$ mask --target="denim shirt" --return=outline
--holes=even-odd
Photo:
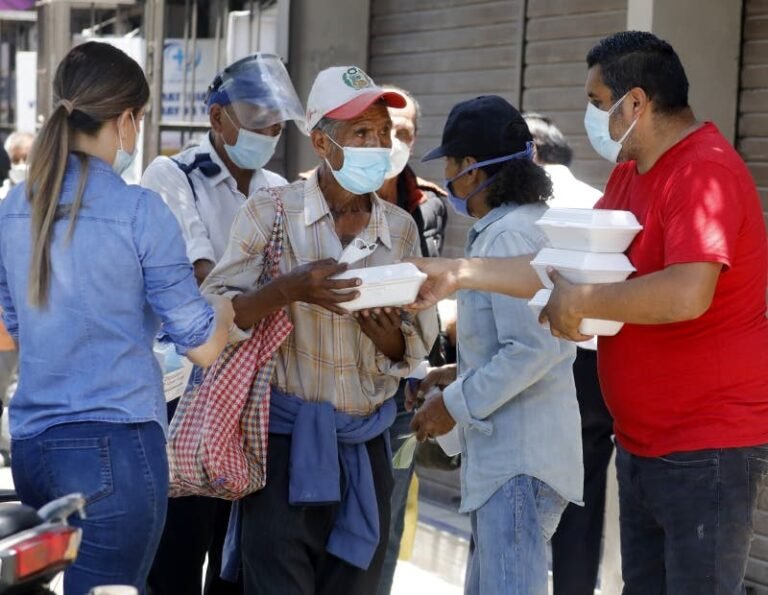
[[[445,406],[458,424],[462,450],[462,513],[478,509],[507,481],[520,474],[536,477],[550,486],[567,500],[578,502],[582,499],[583,475],[580,419],[572,370],[576,349],[573,343],[554,338],[547,328],[542,327],[525,300],[484,292],[464,290],[458,294],[458,341],[459,379],[444,390]],[[469,232],[466,257],[508,257],[535,253],[547,245],[547,240],[534,223],[548,209],[544,203],[517,206],[509,204],[494,209],[475,224]]]
[[[161,372],[151,347],[162,320],[165,331],[183,352],[207,342],[214,329],[213,310],[199,293],[177,220],[158,195],[140,187],[127,185],[106,162],[90,157],[82,205],[72,237],[68,239],[69,217],[61,216],[55,224],[51,248],[52,271],[47,306],[35,309],[28,301],[29,270],[32,250],[30,203],[26,200],[24,184],[16,187],[0,205],[0,302],[6,327],[20,348],[20,381],[10,406],[10,426],[13,439],[32,437],[56,424],[87,421],[130,423],[154,421],[167,426]],[[71,154],[62,190],[60,205],[72,204],[80,177],[80,161]]]

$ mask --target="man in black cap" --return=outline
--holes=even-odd
[[[420,407],[411,425],[420,440],[458,431],[462,457],[462,512],[470,513],[474,548],[471,554],[465,590],[466,594],[500,595],[512,592],[539,595],[547,592],[547,544],[568,501],[581,501],[583,484],[579,413],[571,367],[575,357],[575,345],[555,338],[540,324],[525,300],[470,290],[458,294],[458,325],[459,365],[434,369],[420,385],[421,392],[443,389]],[[455,210],[477,220],[468,235],[466,258],[507,258],[540,250],[548,242],[535,223],[547,209],[546,200],[551,197],[552,183],[544,170],[533,162],[533,142],[528,127],[519,112],[500,96],[484,96],[457,104],[452,110],[444,129],[442,144],[423,159],[444,157],[448,197]]]

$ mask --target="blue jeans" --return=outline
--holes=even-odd
[[[768,472],[768,446],[680,452],[653,458],[637,457],[617,446],[617,468],[619,487],[622,563],[625,595],[743,595],[745,591],[744,578],[753,531],[753,520],[758,495]]]
[[[470,554],[465,591],[465,595],[548,595],[547,544],[555,531],[567,502],[559,494],[546,484],[531,476],[519,475],[506,482],[482,507],[471,513],[472,534],[474,547]]]
[[[96,586],[108,584],[123,584],[135,586],[142,594],[146,592],[146,579],[157,548],[165,520],[168,489],[168,468],[163,431],[158,423],[149,422],[140,424],[95,423],[72,423],[53,426],[34,438],[12,441],[12,469],[15,486],[22,502],[37,508],[58,497],[75,492],[82,492],[87,498],[86,519],[71,519],[72,524],[83,528],[83,538],[76,561],[64,574],[64,587],[66,595],[83,595]]]

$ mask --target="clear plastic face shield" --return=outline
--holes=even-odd
[[[304,131],[304,111],[285,67],[278,56],[271,54],[256,54],[237,61],[229,66],[216,77],[209,88],[206,103],[209,109],[211,105],[216,104],[227,108],[234,118],[238,126],[251,131],[264,129],[292,119],[300,130]]]

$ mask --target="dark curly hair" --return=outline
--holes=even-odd
[[[488,177],[497,176],[489,187],[486,202],[491,209],[510,203],[521,205],[545,201],[550,199],[552,195],[552,182],[545,170],[531,160],[525,159],[516,159],[506,162],[481,167]],[[450,157],[459,165],[464,158]],[[477,159],[481,161],[494,158],[490,156]]]
[[[493,209],[508,203],[512,203],[520,205],[546,201],[550,199],[553,191],[551,179],[544,169],[529,159],[516,159],[503,163],[481,168],[490,176],[497,174],[489,188],[486,200],[489,207]],[[488,171],[498,168],[494,173]]]

